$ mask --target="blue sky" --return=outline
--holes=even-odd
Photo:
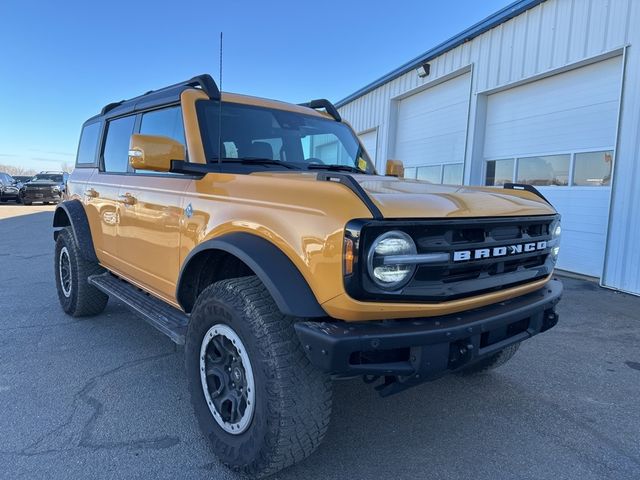
[[[334,1],[309,2],[299,1],[154,1],[150,0],[58,1],[1,0],[0,8],[0,164],[21,165],[39,170],[60,168],[62,162],[73,162],[81,124],[105,104],[207,72],[218,78],[219,31],[224,31],[223,90],[295,102],[322,97],[336,101],[510,3],[510,0]]]

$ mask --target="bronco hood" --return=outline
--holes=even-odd
[[[389,177],[365,175],[353,175],[353,177],[363,188],[380,210],[385,218],[421,218],[466,217],[517,216],[554,214],[555,210],[541,198],[531,192],[484,187],[457,186],[433,184],[427,182]]]

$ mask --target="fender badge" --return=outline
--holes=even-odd
[[[185,215],[187,218],[191,218],[193,214],[193,209],[191,203],[189,203],[185,209],[184,211]]]

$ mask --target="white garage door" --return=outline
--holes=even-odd
[[[616,57],[489,96],[487,100],[487,115],[484,152],[485,162],[485,180],[488,185],[499,185],[507,181],[534,184],[551,202],[563,216],[563,239],[558,267],[567,270],[597,277],[601,275],[605,252],[611,179],[620,93],[621,57]]]
[[[358,134],[358,136],[364,148],[367,152],[372,162],[377,165],[376,161],[377,143],[377,130],[373,130]]]
[[[464,158],[470,91],[470,74],[466,73],[423,91],[400,100],[398,104],[394,156],[405,163],[405,173],[407,177],[419,178],[437,183],[461,183]]]

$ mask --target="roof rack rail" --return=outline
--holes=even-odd
[[[156,93],[175,88],[184,86],[185,87],[199,87],[213,100],[220,100],[221,94],[219,89],[212,77],[208,74],[201,74],[188,80],[167,86],[157,90],[149,90],[142,95],[131,99],[130,100],[142,98],[149,94]],[[122,101],[110,103],[101,110],[101,115],[105,114],[128,100],[120,100]]]
[[[102,109],[100,114],[103,115],[105,114],[116,107],[122,104],[125,100],[124,99],[122,100],[117,102],[113,102],[108,104],[104,107]]]
[[[340,115],[338,111],[334,105],[330,101],[326,99],[316,99],[309,102],[298,104],[301,106],[309,108],[316,109],[324,108],[328,114],[332,116],[336,121],[341,122],[342,120]]]
[[[551,202],[537,189],[534,186],[526,184],[510,183],[505,183],[503,189],[523,190],[528,191],[536,195],[542,199],[551,206]]]

